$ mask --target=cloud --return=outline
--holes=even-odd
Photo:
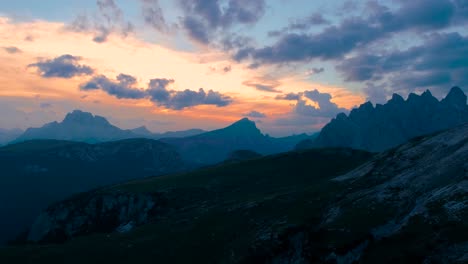
[[[331,102],[332,96],[327,93],[321,93],[317,89],[313,90],[307,90],[303,92],[297,93],[290,93],[276,96],[275,99],[278,100],[283,100],[296,101],[296,103],[293,107],[293,113],[297,115],[306,116],[328,118],[333,117],[337,114],[341,112],[346,112],[347,110],[343,108],[338,107],[335,103]],[[308,104],[306,100],[310,100],[316,103],[318,107]]]
[[[178,0],[184,12],[184,16],[182,19],[182,25],[192,39],[204,44],[209,44],[214,37],[219,33],[223,33],[228,29],[238,24],[252,24],[257,22],[263,15],[265,11],[266,5],[264,0],[229,0],[226,4],[219,1],[191,0]]]
[[[303,93],[286,93],[288,94],[278,95],[274,98],[277,100],[288,100],[295,101],[300,100],[303,95]]]
[[[167,32],[169,31],[169,27],[166,22],[164,15],[159,3],[159,0],[141,0],[142,2],[142,14],[145,24],[150,26],[160,32]]]
[[[174,80],[170,79],[158,78],[150,80],[147,89],[138,88],[136,78],[132,76],[124,74],[119,74],[115,80],[111,80],[105,76],[101,75],[93,77],[91,80],[81,85],[80,89],[84,91],[97,90],[101,90],[120,99],[124,98],[129,99],[140,99],[147,98],[159,106],[163,106],[170,109],[179,110],[199,105],[214,105],[219,107],[228,106],[233,100],[228,96],[222,94],[209,89],[207,93],[202,87],[197,91],[187,89],[182,91],[168,90],[169,85],[173,84]]]
[[[276,87],[280,85],[281,85],[281,83],[275,80],[273,80],[267,77],[264,77],[260,78],[256,78],[251,80],[245,81],[242,84],[249,87],[255,88],[255,89],[260,91],[276,93],[280,93],[282,91],[277,90]]]
[[[362,52],[344,60],[336,68],[342,72],[347,81],[368,81],[377,82],[384,79],[388,80],[390,86],[397,87],[409,87],[413,88],[424,87],[451,87],[453,83],[462,86],[468,85],[468,65],[468,45],[468,36],[463,36],[458,33],[435,33],[426,37],[424,42],[418,46],[411,47],[405,50],[396,50],[370,53]]]
[[[413,1],[400,1],[400,8],[393,10],[376,2],[370,2],[367,7],[369,15],[365,17],[346,17],[337,25],[330,25],[318,33],[290,33],[281,35],[273,45],[257,48],[251,46],[238,49],[233,57],[238,60],[244,60],[249,58],[258,63],[269,64],[280,64],[294,62],[306,62],[314,59],[329,60],[341,59],[347,54],[357,49],[361,49],[370,43],[388,36],[393,33],[411,30],[421,33],[445,28],[451,25],[456,16],[454,3],[448,0],[417,0]]]
[[[300,30],[307,30],[315,26],[326,25],[330,24],[330,21],[325,18],[322,14],[318,13],[314,13],[308,17],[297,19],[292,22],[287,26],[279,30],[270,31],[268,32],[268,36],[273,37],[279,36],[283,34],[291,31]]]
[[[296,107],[296,111],[301,114],[310,115],[316,115],[326,117],[333,117],[337,114],[341,112],[345,112],[346,109],[338,107],[335,103],[331,102],[332,96],[327,93],[320,93],[317,89],[310,91],[304,91],[303,96],[317,103],[319,107],[319,110],[313,106],[308,105],[302,100],[298,100]]]
[[[117,81],[110,80],[106,76],[102,75],[97,76],[93,77],[90,81],[82,85],[81,85],[80,89],[84,91],[95,90],[102,90],[109,94],[114,96],[120,99],[122,98],[133,99],[141,99],[146,97],[147,95],[146,91],[133,87],[133,84],[135,84],[135,78],[128,75],[121,74],[117,77]]]
[[[134,27],[132,23],[125,20],[123,12],[115,2],[114,0],[97,0],[96,2],[99,12],[93,16],[89,16],[85,14],[78,15],[71,23],[64,28],[74,32],[94,32],[93,41],[97,43],[102,43],[107,41],[108,37],[111,33],[118,32],[122,37],[126,37],[129,34],[134,31]]]
[[[37,68],[38,73],[43,77],[48,78],[58,77],[59,78],[71,78],[76,76],[85,75],[89,75],[93,74],[94,70],[90,67],[85,65],[81,65],[78,63],[81,59],[81,57],[74,56],[66,54],[49,60],[39,60],[37,63],[29,64],[28,67],[33,67]]]
[[[326,70],[322,67],[320,68],[312,68],[306,71],[306,75],[316,75],[324,72]]]
[[[187,90],[182,91],[172,91],[169,100],[163,101],[153,101],[156,103],[172,109],[179,110],[188,107],[199,105],[214,105],[220,107],[226,106],[232,102],[230,98],[212,90],[210,90],[206,93],[202,87],[197,91],[199,92],[186,89]]]
[[[250,112],[245,114],[245,116],[253,118],[265,118],[267,117],[265,113],[264,115],[264,113],[253,110],[253,111]]]
[[[7,53],[11,54],[15,54],[23,52],[21,51],[22,50],[18,48],[13,46],[8,46],[10,47],[3,47],[3,48]]]

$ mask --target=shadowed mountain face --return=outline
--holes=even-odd
[[[428,90],[419,96],[411,93],[406,101],[400,96],[396,94],[384,105],[373,106],[369,101],[358,108],[352,110],[348,116],[342,113],[325,126],[316,140],[307,142],[302,142],[296,147],[303,149],[313,147],[329,147],[333,146],[348,147],[376,152],[385,150],[403,143],[411,138],[446,129],[468,122],[468,114],[467,97],[460,88],[454,86],[444,100],[438,101]]]
[[[131,179],[177,172],[189,169],[188,165],[182,161],[178,153],[173,147],[158,141],[146,139],[129,139],[120,141],[102,143],[94,145],[83,143],[65,141],[43,140],[28,141],[0,148],[0,166],[2,170],[0,181],[0,236],[0,244],[6,240],[11,239],[30,224],[38,212],[51,203],[75,193],[89,190],[96,187],[120,182]]]
[[[176,146],[184,159],[201,164],[212,164],[221,162],[228,158],[229,154],[236,150],[243,149],[257,152],[261,154],[269,154],[283,152],[291,150],[299,141],[309,137],[305,134],[301,135],[293,136],[282,138],[273,138],[262,134],[254,122],[246,118],[240,120],[225,128],[212,131],[186,138],[172,138],[162,139],[162,141]]]
[[[25,131],[26,132],[14,141],[17,142],[36,139],[46,139],[67,140],[92,143],[117,140],[140,137],[142,137],[128,130],[123,130],[109,123],[104,117],[91,115],[91,113],[83,112],[79,110],[76,110],[66,115],[66,116],[62,122],[55,122],[49,123],[40,128],[30,128]]]
[[[203,169],[192,173],[145,179],[90,192],[51,206],[37,219],[29,234],[29,239],[46,242],[71,240],[61,245],[32,246],[0,249],[0,261],[18,261],[25,263],[34,259],[35,263],[59,263],[65,261],[76,263],[101,263],[103,258],[112,263],[124,263],[130,260],[140,263],[149,263],[155,260],[165,263],[373,263],[466,263],[468,249],[467,224],[468,208],[468,124],[432,136],[420,137],[398,147],[372,157],[368,152],[346,149],[318,149],[288,153]]]

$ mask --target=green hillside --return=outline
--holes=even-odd
[[[248,261],[248,256],[265,255],[264,252],[254,252],[258,245],[259,250],[289,229],[306,224],[318,224],[322,214],[329,202],[334,200],[339,190],[347,189],[345,185],[331,183],[330,179],[346,172],[369,159],[371,154],[364,152],[345,149],[321,149],[308,151],[294,152],[266,157],[255,160],[203,169],[191,173],[146,179],[106,188],[86,195],[96,196],[115,193],[149,193],[162,195],[164,202],[154,222],[137,228],[128,233],[95,234],[88,236],[74,238],[61,245],[48,245],[19,247],[0,250],[0,262],[13,263],[17,262],[48,263],[152,263],[211,263]],[[79,201],[80,197],[70,199]]]

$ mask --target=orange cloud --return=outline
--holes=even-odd
[[[93,42],[91,34],[66,31],[64,23],[49,22],[45,21],[15,22],[5,17],[0,17],[0,47],[18,47],[22,52],[13,54],[0,50],[0,97],[22,97],[26,99],[39,95],[45,99],[64,100],[96,110],[99,114],[125,120],[142,120],[146,122],[153,120],[172,120],[165,127],[157,130],[176,129],[205,126],[209,128],[220,127],[238,119],[245,113],[256,110],[267,114],[265,124],[278,117],[285,116],[292,110],[291,102],[275,100],[273,94],[244,85],[249,80],[258,80],[259,76],[268,76],[268,69],[250,69],[244,65],[231,60],[229,54],[206,48],[196,52],[188,52],[176,50],[158,44],[146,42],[132,35],[124,39],[111,34],[107,42],[101,43]],[[78,87],[90,77],[81,76],[68,79],[52,78],[45,79],[26,66],[42,58],[54,58],[66,54],[83,57],[81,63],[91,66],[97,73],[113,78],[122,72],[137,77],[138,87],[146,87],[151,78],[169,78],[177,81],[170,87],[176,90],[198,90],[198,88],[211,89],[234,98],[234,103],[226,107],[200,106],[176,111],[156,106],[147,99],[131,100],[132,99],[119,100],[101,91],[82,92]],[[331,94],[334,102],[341,107],[350,108],[363,102],[365,98],[342,87],[311,83],[298,75],[278,76],[276,80],[267,80],[275,85],[274,89],[286,92],[301,92],[314,89]],[[120,125],[130,126],[131,122],[124,122]]]

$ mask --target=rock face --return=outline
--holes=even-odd
[[[328,211],[322,220],[322,224],[315,230],[309,233],[309,237],[315,237],[316,241],[301,241],[306,244],[303,254],[311,254],[315,262],[320,263],[328,261],[340,263],[399,263],[404,262],[427,263],[466,263],[468,255],[468,225],[466,221],[468,214],[468,123],[450,130],[431,136],[416,138],[407,143],[378,155],[371,161],[343,175],[333,179],[336,183],[346,185],[348,190],[336,201],[330,204]],[[323,248],[321,252],[316,248]]]
[[[398,145],[412,138],[450,128],[468,122],[468,114],[467,97],[459,87],[453,87],[445,99],[439,101],[428,91],[424,92],[421,96],[411,93],[406,101],[400,96],[396,94],[384,105],[373,106],[369,101],[358,108],[352,110],[349,115],[340,114],[324,127],[316,140],[312,142],[304,142],[297,146],[301,148],[314,147],[348,147],[376,152],[382,151]]]
[[[66,115],[66,116],[62,122],[55,122],[49,123],[40,128],[29,128],[14,142],[18,142],[35,139],[45,139],[68,140],[92,143],[117,140],[124,139],[141,137],[141,135],[136,134],[128,130],[123,130],[111,124],[103,117],[97,115],[95,116],[90,113],[76,110]]]
[[[161,195],[155,193],[151,194],[102,193],[87,193],[81,195],[80,199],[68,200],[50,207],[46,210],[36,219],[29,232],[27,239],[32,242],[53,243],[62,242],[74,237],[94,233],[129,232],[133,227],[148,223],[156,218],[158,214],[158,210],[164,205],[164,200]]]

